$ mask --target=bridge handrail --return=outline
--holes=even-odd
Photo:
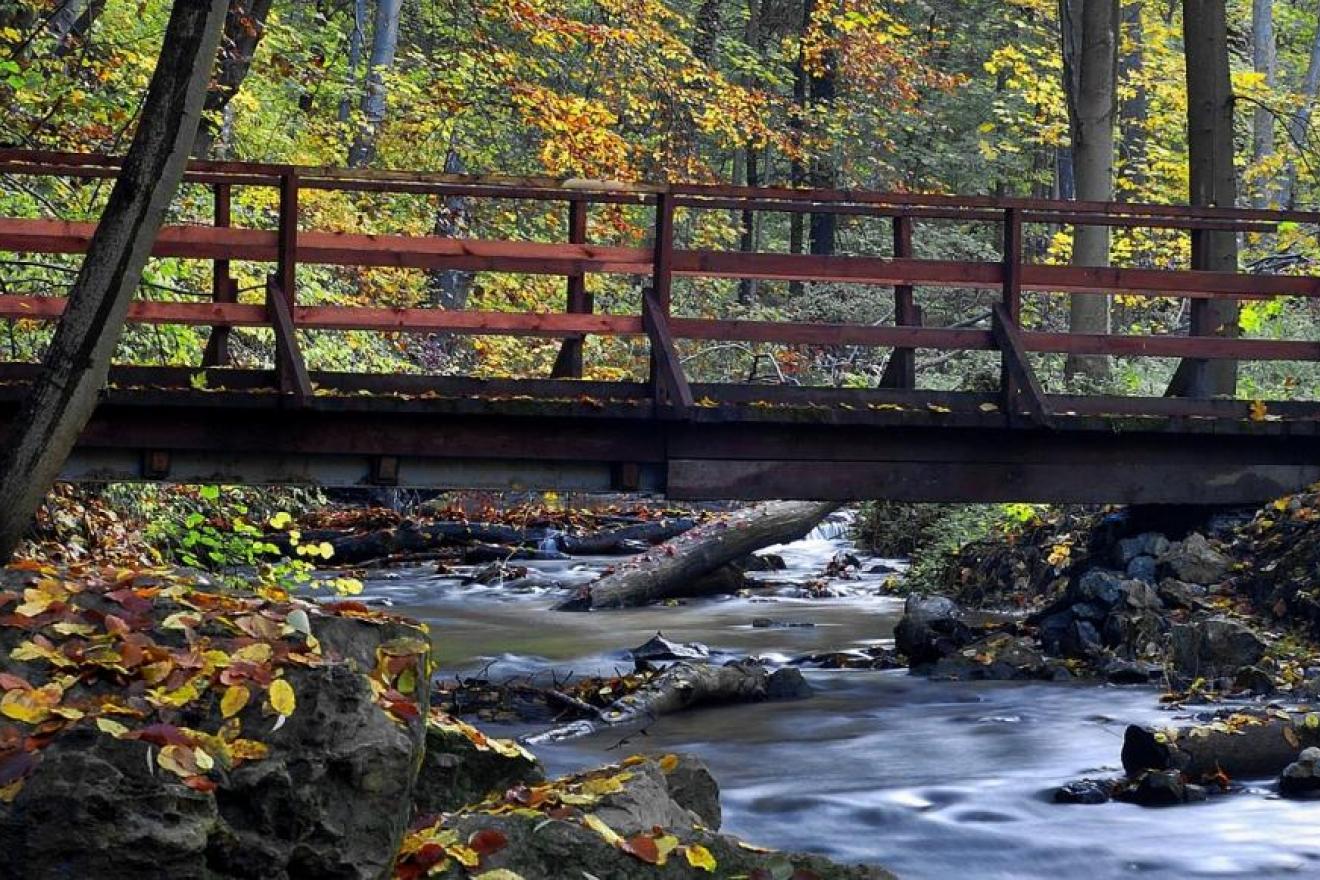
[[[1320,278],[1197,271],[1055,266],[1024,262],[1023,226],[1038,223],[1183,229],[1192,233],[1273,231],[1279,222],[1320,224],[1320,213],[1313,212],[714,185],[664,185],[459,175],[229,162],[193,162],[185,179],[213,188],[215,225],[164,227],[152,254],[214,261],[213,303],[134,302],[128,317],[133,322],[211,325],[206,365],[226,365],[229,327],[273,326],[277,342],[277,371],[282,389],[302,400],[312,393],[298,346],[297,329],[528,335],[564,338],[556,377],[581,378],[584,335],[646,335],[652,344],[652,378],[657,400],[681,409],[691,403],[672,339],[736,340],[799,345],[868,345],[894,347],[884,381],[893,388],[916,389],[914,350],[999,350],[1003,361],[1003,411],[1048,423],[1049,415],[1025,354],[1032,352],[1219,359],[1320,361],[1320,342],[1219,337],[1088,335],[1026,331],[1020,324],[1022,291],[1173,296],[1192,300],[1194,310],[1208,299],[1320,295]],[[316,232],[299,228],[299,192],[304,189],[477,196],[562,202],[569,207],[569,240],[566,244]],[[563,275],[568,281],[567,313],[510,313],[297,305],[296,274],[298,263]],[[896,325],[887,327],[687,318],[672,315],[669,294],[675,276],[842,282],[891,286],[895,289]],[[893,220],[893,258],[761,253],[680,249],[674,245],[674,215],[678,208],[876,215]],[[999,262],[916,259],[912,244],[913,222],[919,218],[1000,223],[1005,241]],[[1003,293],[989,329],[924,328],[912,297],[915,286],[998,289]],[[639,204],[655,209],[654,240],[649,248],[592,245],[587,242],[586,212],[592,203]],[[72,254],[86,249],[95,224],[0,218],[0,250]],[[101,178],[115,176],[122,160],[89,154],[0,149],[0,174]],[[584,286],[585,275],[598,273],[640,275],[650,279],[637,315],[597,315]],[[274,231],[232,228],[231,201],[234,186],[278,187],[279,225]],[[228,274],[231,259],[273,262],[265,306],[238,302],[236,284]],[[65,306],[61,298],[0,295],[0,317],[55,321]]]

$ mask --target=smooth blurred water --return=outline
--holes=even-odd
[[[699,710],[654,721],[645,732],[617,731],[537,750],[552,772],[562,772],[615,760],[632,751],[689,751],[707,760],[722,788],[726,830],[771,847],[819,852],[838,859],[883,864],[904,878],[1156,878],[1281,876],[1320,878],[1320,805],[1273,798],[1270,782],[1199,805],[1153,811],[1129,805],[1059,806],[1048,801],[1053,787],[1082,775],[1117,772],[1123,727],[1133,722],[1173,723],[1151,690],[1091,685],[931,682],[900,672],[808,671],[817,692],[810,700]],[[370,580],[367,594],[429,621],[445,671],[478,669],[495,659],[490,675],[497,678],[552,668],[582,674],[630,666],[623,653],[660,630],[676,641],[701,641],[718,650],[779,658],[886,642],[902,608],[899,600],[880,594],[886,573],[827,584],[841,596],[816,600],[797,596],[837,552],[853,549],[838,530],[822,530],[780,549],[789,569],[756,577],[768,585],[753,597],[700,600],[685,605],[586,614],[549,611],[563,589],[543,584],[514,593],[413,570]],[[571,586],[585,582],[614,560],[601,558],[535,565],[546,578]],[[813,627],[752,629],[754,617],[817,624]]]

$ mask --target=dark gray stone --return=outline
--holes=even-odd
[[[1096,568],[1084,573],[1074,584],[1070,594],[1075,602],[1093,603],[1107,609],[1111,609],[1123,599],[1122,577],[1115,572],[1104,569]]]
[[[1124,685],[1145,685],[1158,678],[1162,672],[1162,668],[1155,664],[1117,658],[1105,666],[1104,673],[1107,681],[1113,684]]]
[[[1157,570],[1157,563],[1154,556],[1141,555],[1133,558],[1127,565],[1125,571],[1128,578],[1150,582],[1154,582]]]
[[[1053,798],[1055,803],[1066,804],[1077,804],[1094,805],[1106,803],[1111,800],[1110,789],[1110,784],[1102,780],[1084,779],[1065,784],[1055,791]]]
[[[1190,623],[1173,625],[1171,632],[1170,645],[1172,663],[1178,673],[1189,678],[1203,677],[1209,679],[1225,676],[1235,676],[1242,667],[1255,665],[1263,656],[1267,647],[1263,639],[1243,623],[1223,617],[1215,617]]]
[[[1186,803],[1193,799],[1197,799],[1197,792],[1192,792],[1188,789],[1200,787],[1189,786],[1182,781],[1181,772],[1174,770],[1167,771],[1151,771],[1144,774],[1134,787],[1125,794],[1124,800],[1143,806],[1154,807],[1172,806]],[[1199,791],[1203,800],[1204,789]]]
[[[708,658],[710,652],[707,646],[697,643],[677,643],[665,638],[660,631],[645,643],[628,652],[633,660],[639,662],[657,662],[683,660],[698,660]]]
[[[963,622],[961,609],[952,600],[942,596],[926,597],[912,595],[906,600],[904,614],[894,630],[897,652],[907,657],[910,665],[915,667],[930,664],[972,642],[976,634]]]
[[[1160,572],[1183,582],[1211,585],[1222,581],[1231,563],[1229,558],[1212,547],[1204,536],[1194,532],[1185,539],[1172,545],[1158,560]]]
[[[1282,795],[1289,797],[1309,798],[1320,797],[1320,748],[1311,747],[1302,751],[1297,761],[1289,765],[1282,773],[1279,783],[1279,790]]]
[[[1207,593],[1206,587],[1196,584],[1189,584],[1170,578],[1165,578],[1158,583],[1157,592],[1162,602],[1168,607],[1182,609],[1192,609],[1200,606],[1200,601]]]
[[[812,695],[813,689],[800,670],[793,667],[784,667],[777,670],[770,675],[766,684],[766,699],[773,700],[781,700],[804,699]]]
[[[451,811],[481,801],[489,794],[503,791],[521,784],[536,784],[545,778],[539,761],[521,754],[509,755],[487,745],[484,749],[475,738],[465,735],[461,728],[449,729],[437,724],[430,724],[426,736],[426,751],[415,788],[414,805],[418,815]]]
[[[1239,692],[1246,692],[1256,696],[1262,696],[1274,693],[1276,687],[1273,677],[1269,673],[1257,666],[1248,666],[1239,670],[1233,681],[1233,690]]]
[[[1126,567],[1136,558],[1140,556],[1158,557],[1168,551],[1170,543],[1164,535],[1156,532],[1148,532],[1119,541],[1117,547],[1118,563]]]

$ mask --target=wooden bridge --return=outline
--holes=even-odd
[[[69,479],[650,491],[681,499],[770,498],[1177,503],[1254,503],[1320,480],[1319,402],[1046,395],[1031,366],[1033,352],[1250,361],[1318,361],[1320,342],[1217,337],[1196,318],[1209,300],[1320,296],[1320,277],[1044,265],[1024,259],[1023,224],[1096,225],[1208,233],[1271,232],[1281,222],[1320,224],[1317,213],[717,186],[644,186],[197,161],[185,179],[214,193],[214,225],[166,225],[152,254],[213,262],[213,291],[205,302],[135,301],[130,322],[212,327],[204,364],[188,367],[118,366],[65,474]],[[299,228],[299,196],[317,190],[552,202],[566,208],[568,240],[562,243],[340,233]],[[510,380],[308,371],[299,346],[300,330],[537,336],[563,339],[552,377]],[[298,301],[298,268],[314,264],[564,276],[567,311],[530,313],[309,305]],[[685,276],[892,286],[896,319],[892,326],[773,322],[682,316],[670,309],[673,280]],[[876,216],[892,221],[893,257],[834,256],[685,249],[675,247],[675,213],[681,209]],[[891,348],[881,387],[871,389],[690,382],[677,355],[676,339],[793,345]],[[1084,335],[1027,331],[1020,321],[1023,292],[1185,298],[1201,336]],[[913,258],[914,222],[992,223],[1002,230],[1002,260],[977,262]],[[994,393],[944,392],[920,389],[916,350],[998,352],[1001,379]],[[647,338],[652,364],[647,382],[583,381],[583,338],[595,334]],[[0,254],[68,254],[86,251],[95,224],[0,218]],[[3,179],[115,177],[119,160],[102,156],[0,150]],[[922,327],[915,288],[995,290],[990,327]],[[589,243],[587,212],[608,203],[642,207],[654,221],[653,246],[642,248]],[[277,343],[273,370],[230,367],[229,336],[233,327],[270,327]],[[263,230],[232,226],[231,195],[243,186],[278,190],[278,222]],[[591,274],[632,276],[640,281],[631,314],[597,314],[584,279]],[[56,321],[65,307],[62,298],[0,293],[0,319]],[[0,424],[12,420],[37,365],[0,362]],[[230,261],[272,264],[263,300],[240,301]]]

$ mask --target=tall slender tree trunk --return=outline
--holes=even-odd
[[[365,38],[366,0],[353,0],[354,21],[349,37],[348,62],[348,74],[345,92],[340,101],[337,117],[341,123],[347,123],[350,119],[352,107],[352,95],[356,89],[358,73],[361,64]]]
[[[1287,209],[1293,207],[1295,201],[1297,177],[1297,155],[1309,147],[1311,121],[1320,86],[1320,11],[1318,11],[1315,35],[1312,40],[1309,62],[1299,91],[1302,99],[1301,105],[1295,114],[1289,115],[1286,126],[1291,146],[1287,167],[1283,175],[1279,196],[1280,204]]]
[[[230,101],[237,94],[250,70],[253,58],[266,30],[266,24],[273,0],[231,0],[222,41],[218,70],[206,96],[204,114],[193,151],[195,158],[205,158],[209,155],[218,133],[223,127],[223,120]]]
[[[349,153],[349,166],[358,167],[370,164],[375,158],[378,130],[385,118],[388,89],[385,80],[393,67],[397,48],[402,0],[378,0],[374,19],[372,46],[367,72],[366,88],[362,103],[364,126],[357,133]]]
[[[813,108],[832,107],[837,95],[838,83],[838,53],[832,49],[825,53],[824,63],[825,67],[821,75],[810,77],[810,97]],[[831,255],[835,253],[837,232],[837,213],[819,212],[810,215],[810,252],[815,255]],[[837,169],[832,150],[812,156],[810,183],[813,188],[832,189],[837,187]]]
[[[1112,201],[1117,92],[1119,0],[1060,0],[1065,81],[1072,135],[1073,168],[1077,199],[1087,201]],[[1105,334],[1110,333],[1110,304],[1108,295],[1073,294],[1070,304],[1070,329],[1072,333]],[[1079,225],[1075,228],[1072,261],[1075,266],[1101,267],[1110,265],[1110,231],[1108,227]],[[1096,380],[1108,377],[1109,359],[1101,356],[1069,356],[1064,371],[1069,375],[1084,375]]]
[[[1234,99],[1231,86],[1224,0],[1183,0],[1183,23],[1187,78],[1190,204],[1198,206],[1235,207],[1237,196],[1233,133]],[[1186,359],[1179,364],[1167,393],[1172,396],[1207,397],[1236,394],[1236,360]],[[1234,232],[1203,230],[1192,232],[1192,269],[1235,273],[1238,268],[1237,240]],[[1192,335],[1238,336],[1239,303],[1228,300],[1194,300],[1191,309]]]
[[[1119,82],[1124,87],[1119,106],[1119,154],[1122,172],[1118,177],[1117,186],[1123,199],[1134,200],[1143,189],[1148,178],[1146,141],[1149,112],[1149,96],[1144,80],[1144,29],[1142,19],[1144,0],[1127,0],[1122,4],[1119,67]]]
[[[161,51],[133,141],[69,295],[67,305],[29,395],[13,424],[0,464],[0,558],[9,558],[25,534],[41,501],[55,479],[94,410],[124,324],[128,309],[166,210],[181,181],[196,134],[226,14],[227,0],[175,0]]]
[[[1253,0],[1252,27],[1253,64],[1255,72],[1263,76],[1266,86],[1272,90],[1277,84],[1277,56],[1275,35],[1273,23],[1273,0]],[[1253,160],[1259,166],[1268,162],[1275,152],[1274,135],[1274,114],[1267,106],[1256,105],[1253,115]],[[1277,185],[1271,180],[1261,180],[1253,196],[1253,205],[1258,208],[1268,207],[1272,199],[1277,197]]]

